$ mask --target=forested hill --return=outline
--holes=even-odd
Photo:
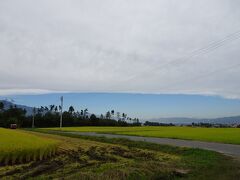
[[[12,107],[16,106],[18,108],[25,109],[26,111],[26,115],[29,116],[27,115],[32,115],[33,109],[33,107],[31,107],[23,105],[16,104],[13,102],[11,102],[7,100],[0,100],[0,103],[1,101],[4,105],[4,109],[6,110],[10,108],[12,105]]]

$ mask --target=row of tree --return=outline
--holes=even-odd
[[[128,117],[126,113],[123,113],[117,112],[115,114],[115,110],[110,110],[112,111],[107,111],[105,115],[101,114],[99,118],[102,119],[113,119],[117,120],[128,121],[134,123],[139,123],[139,119],[138,118],[134,118]],[[40,114],[49,112],[54,113],[59,113],[57,112],[61,111],[61,106],[49,105],[49,107],[47,106],[42,106],[39,108],[37,108],[37,114],[38,113]],[[68,110],[68,112],[74,115],[75,116],[81,116],[85,118],[89,118],[90,116],[90,115],[87,108],[83,110],[77,111],[76,112],[73,106],[70,106]],[[36,110],[36,109],[34,110],[35,112]]]
[[[4,104],[0,101],[0,127],[8,127],[12,124],[16,124],[20,127],[58,127],[60,123],[61,106],[57,106],[53,105],[37,108],[33,108],[31,115],[26,115],[26,110],[18,108],[17,106],[11,106],[7,109],[4,108]],[[98,118],[95,114],[90,114],[87,109],[76,111],[73,106],[70,106],[67,111],[62,112],[63,122],[62,126],[140,126],[141,124],[137,118],[132,118],[128,117],[125,113],[119,114],[121,113],[117,112],[115,117],[115,110],[108,111],[105,115],[101,114]]]
[[[155,122],[145,121],[144,126],[176,126],[172,123],[163,123]]]

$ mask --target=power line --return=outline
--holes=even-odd
[[[238,31],[237,31],[234,33],[230,34],[226,36],[222,39],[221,40],[215,41],[211,43],[206,47],[204,47],[200,49],[196,50],[191,53],[194,53],[200,51],[204,51],[210,49],[208,48],[213,48],[219,45],[221,45],[221,44],[233,39],[239,36],[240,34],[240,30]]]
[[[170,64],[170,63],[178,61],[180,59],[187,60],[191,58],[192,57],[201,55],[206,54],[213,51],[214,50],[225,45],[226,43],[231,42],[240,38],[240,31],[238,31],[236,32],[231,34],[227,36],[226,36],[222,39],[211,43],[207,46],[194,51],[189,55],[185,57],[175,59],[170,62],[166,63],[169,64]]]
[[[194,79],[194,82],[198,80],[203,78],[208,77],[213,74],[215,74],[222,71],[226,71],[232,69],[240,67],[240,63],[236,64],[234,64],[234,65],[218,69],[215,70],[204,74],[200,76],[198,76],[191,78],[187,79],[188,82],[189,81],[193,81]],[[179,82],[178,80],[177,84],[185,83],[186,81],[186,80]],[[171,89],[171,85],[169,86],[161,87],[164,88],[168,88],[170,87]],[[172,82],[172,85],[176,85],[176,83],[173,84]]]
[[[144,75],[143,73],[151,71],[151,72],[156,69],[160,70],[161,69],[176,62],[182,61],[182,62],[186,61],[191,60],[191,58],[202,55],[207,54],[223,46],[227,43],[229,43],[236,40],[240,38],[240,30],[226,36],[222,39],[211,43],[207,46],[194,51],[187,56],[175,59],[172,60],[162,65],[158,66],[156,66],[150,70],[144,71],[146,72],[141,72],[141,74],[138,74],[127,79],[127,81],[132,80],[142,75]]]

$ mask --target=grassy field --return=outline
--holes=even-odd
[[[240,175],[240,162],[236,159],[224,156],[218,153],[204,150],[174,147],[143,142],[134,142],[124,139],[109,139],[98,137],[89,137],[69,134],[67,135],[60,132],[47,132],[55,134],[45,134],[34,132],[27,133],[44,138],[54,139],[60,142],[57,155],[37,162],[32,162],[24,164],[12,166],[0,166],[0,179],[54,179],[85,179],[102,179],[106,180],[114,179],[118,180],[123,179],[207,179],[237,179]]]
[[[39,137],[39,136],[34,135],[18,130],[12,130],[8,129],[0,128],[0,164],[7,164],[11,163],[12,164],[26,162],[32,160],[36,160],[45,158],[50,156],[55,153],[58,141],[52,139]]]
[[[139,136],[154,137],[174,138],[179,139],[198,140],[202,141],[217,142],[235,144],[240,144],[240,128],[204,128],[182,127],[152,127],[146,126],[148,127],[65,127],[61,129],[64,131],[70,131],[89,132],[110,133],[115,134],[119,134]],[[61,130],[58,128],[49,128],[47,129],[56,130]]]

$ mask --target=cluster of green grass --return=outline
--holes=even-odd
[[[217,142],[235,144],[240,144],[240,128],[209,128],[181,127],[153,127],[148,126],[144,127],[66,127],[62,128],[62,131],[70,131],[87,132],[110,133],[114,134],[118,134],[138,136],[152,137],[171,138],[179,139],[196,140],[213,142]],[[48,128],[48,130],[61,130],[58,128]]]
[[[55,154],[58,142],[57,140],[46,138],[40,137],[35,135],[18,130],[15,130],[0,128],[0,164],[11,164],[27,162],[33,160],[41,160],[54,154]]]

